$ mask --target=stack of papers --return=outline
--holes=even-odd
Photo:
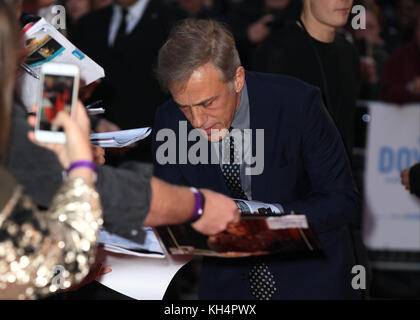
[[[98,242],[104,245],[104,249],[116,253],[120,253],[135,256],[139,256],[151,258],[164,258],[165,254],[159,242],[151,228],[143,228],[146,234],[145,239],[143,244],[140,244],[119,236],[115,234],[110,233],[104,229],[100,230]]]
[[[91,108],[87,109],[88,116],[89,115],[96,115],[105,113],[105,109],[103,108]]]
[[[174,256],[164,253],[159,241],[151,228],[144,228],[146,235],[144,243],[140,244],[110,233],[103,229],[99,232],[99,242],[104,245],[105,260],[104,265],[111,267],[112,271],[102,276],[98,281],[102,284],[114,290],[132,298],[142,300],[162,300],[169,285],[176,273],[187,263],[192,259],[192,256]]]
[[[192,256],[176,256],[168,255],[161,259],[147,257],[143,257],[105,251],[106,257],[104,265],[111,267],[112,271],[102,276],[98,281],[103,285],[132,298],[142,300],[162,300],[168,287],[176,273],[187,263],[192,260]]]
[[[145,127],[147,128],[142,128],[126,130],[91,134],[90,139],[91,139],[91,143],[99,146],[103,148],[120,148],[128,146],[138,141],[146,138],[150,134],[152,129],[149,127]]]

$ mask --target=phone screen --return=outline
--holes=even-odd
[[[63,131],[61,127],[55,127],[52,123],[59,112],[64,111],[71,115],[73,93],[75,77],[70,76],[45,74],[44,79],[42,96],[40,120],[38,129],[48,131],[59,132]]]

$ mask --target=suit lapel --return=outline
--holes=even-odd
[[[267,117],[265,110],[266,110],[265,106],[270,104],[269,97],[259,94],[266,91],[264,89],[259,87],[259,82],[255,75],[248,72],[246,72],[246,80],[248,92],[250,109],[250,128],[252,131],[252,156],[255,157],[257,153],[256,144],[256,129],[264,129],[264,170],[266,170],[265,166],[267,163],[266,159],[268,143],[267,139],[270,137],[267,134],[269,128],[273,128],[269,125],[270,117]],[[252,198],[256,200],[262,199],[266,191],[267,185],[264,181],[264,172],[259,175],[253,175],[251,178],[251,182]]]

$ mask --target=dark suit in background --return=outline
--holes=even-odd
[[[94,92],[91,101],[102,99],[106,110],[104,117],[117,125],[122,129],[128,129],[140,127],[152,126],[155,112],[158,105],[164,101],[165,97],[160,90],[158,83],[154,75],[154,69],[158,51],[166,39],[173,21],[178,17],[176,13],[170,11],[158,0],[150,0],[141,19],[132,32],[125,36],[123,40],[110,47],[108,42],[109,32],[113,11],[112,5],[90,13],[80,19],[74,34],[74,40],[76,45],[89,56],[105,69],[105,78],[101,84]],[[124,160],[152,161],[150,138],[142,142],[125,156]]]
[[[251,70],[261,72],[275,73],[292,76],[320,88],[324,102],[342,137],[349,156],[351,159],[354,136],[354,117],[360,82],[360,66],[359,57],[355,48],[339,34],[333,43],[324,43],[308,36],[294,21],[285,26],[273,30],[269,37],[263,43],[253,60]],[[321,61],[317,60],[316,48]],[[324,83],[322,73],[324,72],[326,78]]]
[[[359,163],[356,158],[353,159],[352,151],[354,143],[356,101],[359,95],[360,81],[360,62],[358,54],[354,46],[347,41],[342,35],[337,35],[333,43],[324,43],[310,37],[294,22],[273,30],[261,47],[254,58],[252,70],[257,71],[282,74],[295,77],[320,88],[327,109],[338,129],[344,142],[346,150],[356,173]],[[358,218],[351,227],[351,232],[357,258],[357,263],[363,265],[369,270],[369,261],[366,249],[362,240],[361,227],[362,219],[359,211]],[[362,189],[362,179],[358,178],[358,188]]]
[[[348,226],[356,217],[361,203],[354,189],[349,164],[342,141],[336,128],[322,105],[319,90],[295,79],[283,76],[253,73],[246,72],[246,79],[250,109],[250,129],[264,129],[264,172],[260,175],[252,176],[252,199],[272,203],[280,203],[286,212],[295,211],[306,214],[324,249],[324,256],[296,259],[288,259],[277,256],[263,257],[273,275],[278,289],[272,299],[358,299],[362,295],[351,287],[352,274],[351,270],[355,263],[351,238]],[[253,299],[249,282],[248,275],[255,261],[251,259],[227,259],[205,258],[200,279],[200,299]],[[155,175],[171,183],[183,185],[192,185],[202,188],[207,188],[230,196],[219,164],[172,164],[161,165],[155,160]],[[156,141],[156,134],[159,129],[170,128],[178,135],[178,122],[187,120],[172,99],[158,109],[156,117],[153,144],[154,155],[162,142]],[[189,131],[193,127],[188,123]]]

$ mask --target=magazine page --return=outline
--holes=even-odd
[[[255,201],[251,201],[239,199],[233,199],[236,203],[240,212],[243,214],[270,214],[272,213],[279,214],[281,213],[280,208],[273,204],[271,204]]]
[[[42,65],[48,62],[63,63],[71,63],[79,66],[80,70],[80,78],[86,86],[97,80],[105,76],[104,69],[77,48],[55,28],[44,19],[40,19],[38,22],[27,28],[24,35],[25,47],[29,49],[29,53],[25,62],[33,70],[35,74],[40,75],[40,70]],[[19,83],[21,88],[23,103],[29,108],[36,103],[36,94],[40,80],[24,71],[19,76]]]
[[[195,231],[188,223],[174,226],[158,227],[156,231],[169,254],[189,254],[230,258],[263,255],[287,253],[303,253],[313,252],[321,250],[321,246],[314,233],[309,226],[305,215],[289,214],[281,215],[243,215],[240,222],[234,225],[230,225],[225,231],[216,235],[208,237]]]

